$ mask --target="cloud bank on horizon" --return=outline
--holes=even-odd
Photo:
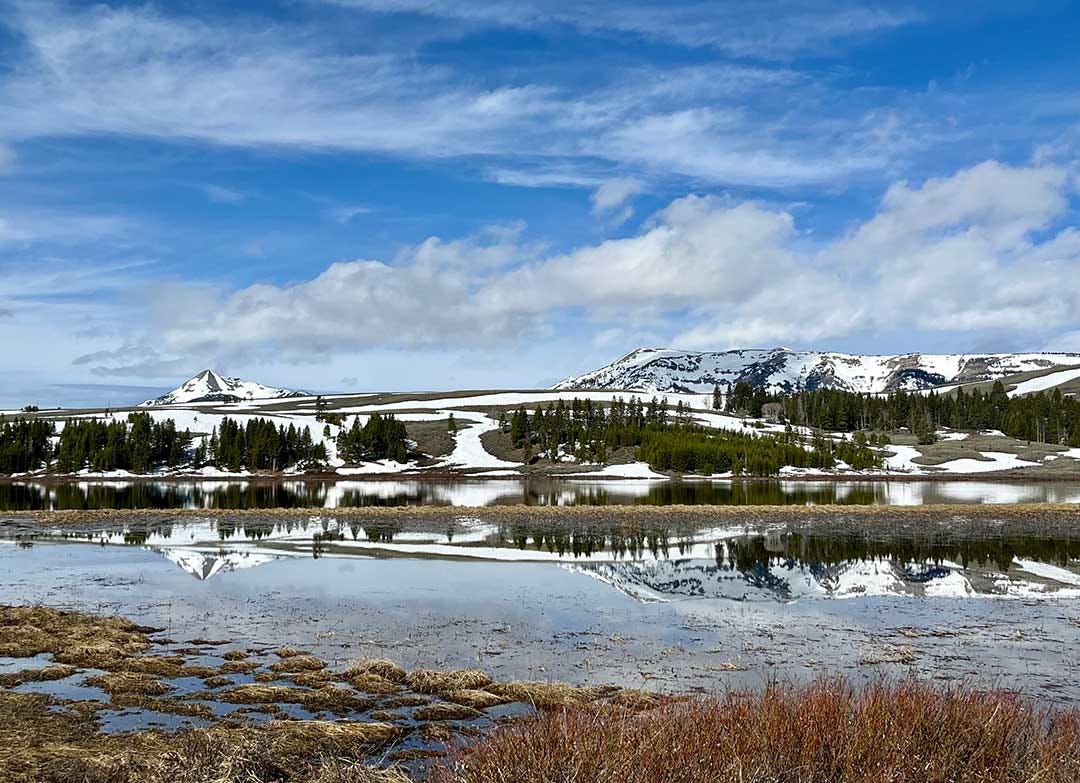
[[[434,388],[538,385],[590,368],[640,344],[716,349],[781,344],[858,352],[1080,350],[1080,238],[1076,220],[1080,174],[1080,55],[1070,41],[1080,14],[1066,5],[993,3],[962,11],[918,3],[774,2],[592,2],[339,0],[212,11],[177,3],[72,4],[0,0],[0,322],[7,339],[0,405],[109,399],[127,389],[165,387],[207,366],[274,384],[325,388]]]

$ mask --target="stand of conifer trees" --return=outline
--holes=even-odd
[[[924,394],[899,391],[886,395],[870,395],[827,389],[772,395],[743,383],[736,384],[726,399],[726,408],[733,412],[743,412],[758,418],[765,403],[776,402],[783,404],[786,419],[789,423],[836,432],[893,431],[906,428],[924,440],[931,440],[935,428],[943,427],[959,430],[998,430],[1016,439],[1074,447],[1080,446],[1080,399],[1062,394],[1060,390],[1010,397],[999,380],[989,392],[956,390],[948,393],[931,392]]]
[[[350,428],[341,432],[337,439],[338,456],[347,462],[355,462],[390,459],[403,464],[407,461],[407,437],[405,425],[390,414],[373,413],[362,427],[357,416]]]
[[[52,457],[52,446],[51,439],[55,434],[55,427],[52,422],[35,419],[16,419],[10,422],[0,415],[0,474],[22,473],[41,469]]]
[[[197,448],[193,461],[196,467],[207,464],[235,472],[245,469],[252,471],[265,470],[284,470],[299,464],[313,467],[325,464],[328,457],[323,441],[315,442],[308,427],[276,425],[271,419],[257,418],[249,419],[244,426],[226,416],[212,433],[208,443]]]
[[[739,475],[777,475],[782,467],[833,468],[838,457],[856,469],[881,467],[881,457],[868,447],[865,437],[834,443],[821,437],[816,437],[808,450],[792,431],[780,436],[744,434],[704,428],[693,424],[690,411],[679,401],[672,415],[667,404],[654,398],[647,404],[633,396],[628,402],[616,398],[608,405],[575,399],[568,405],[563,399],[540,407],[531,415],[521,406],[511,416],[507,427],[512,447],[547,456],[553,463],[570,454],[582,462],[606,462],[608,449],[638,446],[638,457],[656,469],[708,474],[730,472]]]
[[[185,460],[192,437],[190,433],[177,431],[174,420],[155,422],[148,413],[130,413],[125,420],[106,420],[90,419],[68,420],[60,434],[55,456],[55,468],[58,472],[71,473],[87,468],[97,471],[126,470],[137,473],[149,473],[156,467],[181,465]]]

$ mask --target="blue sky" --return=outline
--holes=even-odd
[[[831,2],[546,2],[542,0],[302,0],[238,3],[73,4],[0,1],[0,327],[8,338],[0,378],[0,405],[129,403],[207,367],[269,383],[322,390],[533,387],[603,364],[639,344],[711,349],[778,345],[878,353],[1080,349],[1080,233],[1076,229],[1080,116],[1080,7],[1072,3],[863,4]]]

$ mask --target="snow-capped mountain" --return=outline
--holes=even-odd
[[[707,392],[718,386],[725,389],[740,381],[775,392],[799,389],[830,388],[863,393],[926,389],[956,383],[986,381],[1056,366],[1080,365],[1080,354],[1048,353],[1007,354],[962,354],[940,355],[915,353],[896,355],[855,355],[831,352],[797,351],[785,348],[736,350],[721,352],[698,352],[669,349],[642,348],[633,351],[607,366],[581,376],[568,378],[556,385],[554,389],[577,389],[594,388],[649,392]]]
[[[270,387],[258,383],[237,378],[225,378],[210,370],[204,370],[167,394],[141,403],[141,407],[184,404],[200,402],[238,402],[246,400],[259,400],[306,396],[306,392]]]

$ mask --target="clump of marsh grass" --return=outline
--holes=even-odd
[[[109,672],[91,677],[85,681],[87,685],[99,688],[112,696],[128,694],[146,696],[161,696],[171,692],[173,687],[151,675],[138,672],[125,672]]]
[[[491,685],[492,679],[485,673],[476,669],[464,669],[442,672],[426,669],[418,669],[410,672],[406,679],[406,684],[413,690],[417,692],[438,694],[463,690],[481,689]]]
[[[24,683],[62,680],[74,675],[78,669],[65,665],[48,665],[37,669],[27,669],[12,673],[0,674],[0,687],[15,687]]]
[[[473,746],[452,751],[449,759],[434,770],[430,783],[545,783],[556,780],[578,783],[667,783],[768,781],[778,783],[864,783],[869,780],[914,783],[1073,783],[1080,779],[1080,711],[1046,711],[1013,694],[956,689],[942,690],[913,680],[891,685],[882,683],[857,689],[838,681],[823,681],[804,687],[771,687],[759,693],[733,692],[723,696],[663,700],[655,707],[637,713],[606,703],[550,711],[503,728]]]
[[[560,683],[517,681],[489,685],[486,690],[507,701],[526,703],[540,709],[580,706],[590,703],[609,695],[618,690],[610,687],[591,687],[585,688],[575,687]]]
[[[229,659],[219,667],[218,673],[223,674],[247,674],[253,672],[259,668],[259,664],[253,661],[238,659]]]
[[[289,673],[307,671],[315,671],[324,669],[326,665],[323,661],[314,656],[306,654],[291,654],[284,657],[270,666],[270,669],[275,672],[285,672]]]
[[[333,679],[333,675],[325,669],[311,671],[304,671],[282,675],[283,678],[303,687],[316,688],[324,686]]]
[[[391,660],[375,658],[369,658],[356,661],[350,664],[344,674],[347,680],[367,675],[373,675],[393,683],[402,683],[407,679],[407,673],[403,668]]]
[[[417,721],[469,720],[481,717],[482,713],[476,709],[465,705],[446,702],[439,702],[414,709],[413,716]]]
[[[58,663],[93,668],[111,668],[97,665],[140,654],[151,646],[147,633],[154,631],[120,617],[98,617],[77,612],[68,612],[40,606],[0,606],[0,656],[13,657],[28,657],[50,652]]]
[[[507,699],[486,690],[472,689],[461,689],[463,690],[449,691],[441,696],[447,701],[477,709],[486,709],[506,703]]]
[[[224,702],[238,704],[298,704],[310,710],[323,710],[340,714],[347,714],[351,712],[363,712],[372,706],[370,701],[360,697],[350,690],[329,686],[312,689],[295,688],[281,685],[243,684],[214,694],[214,698]]]

